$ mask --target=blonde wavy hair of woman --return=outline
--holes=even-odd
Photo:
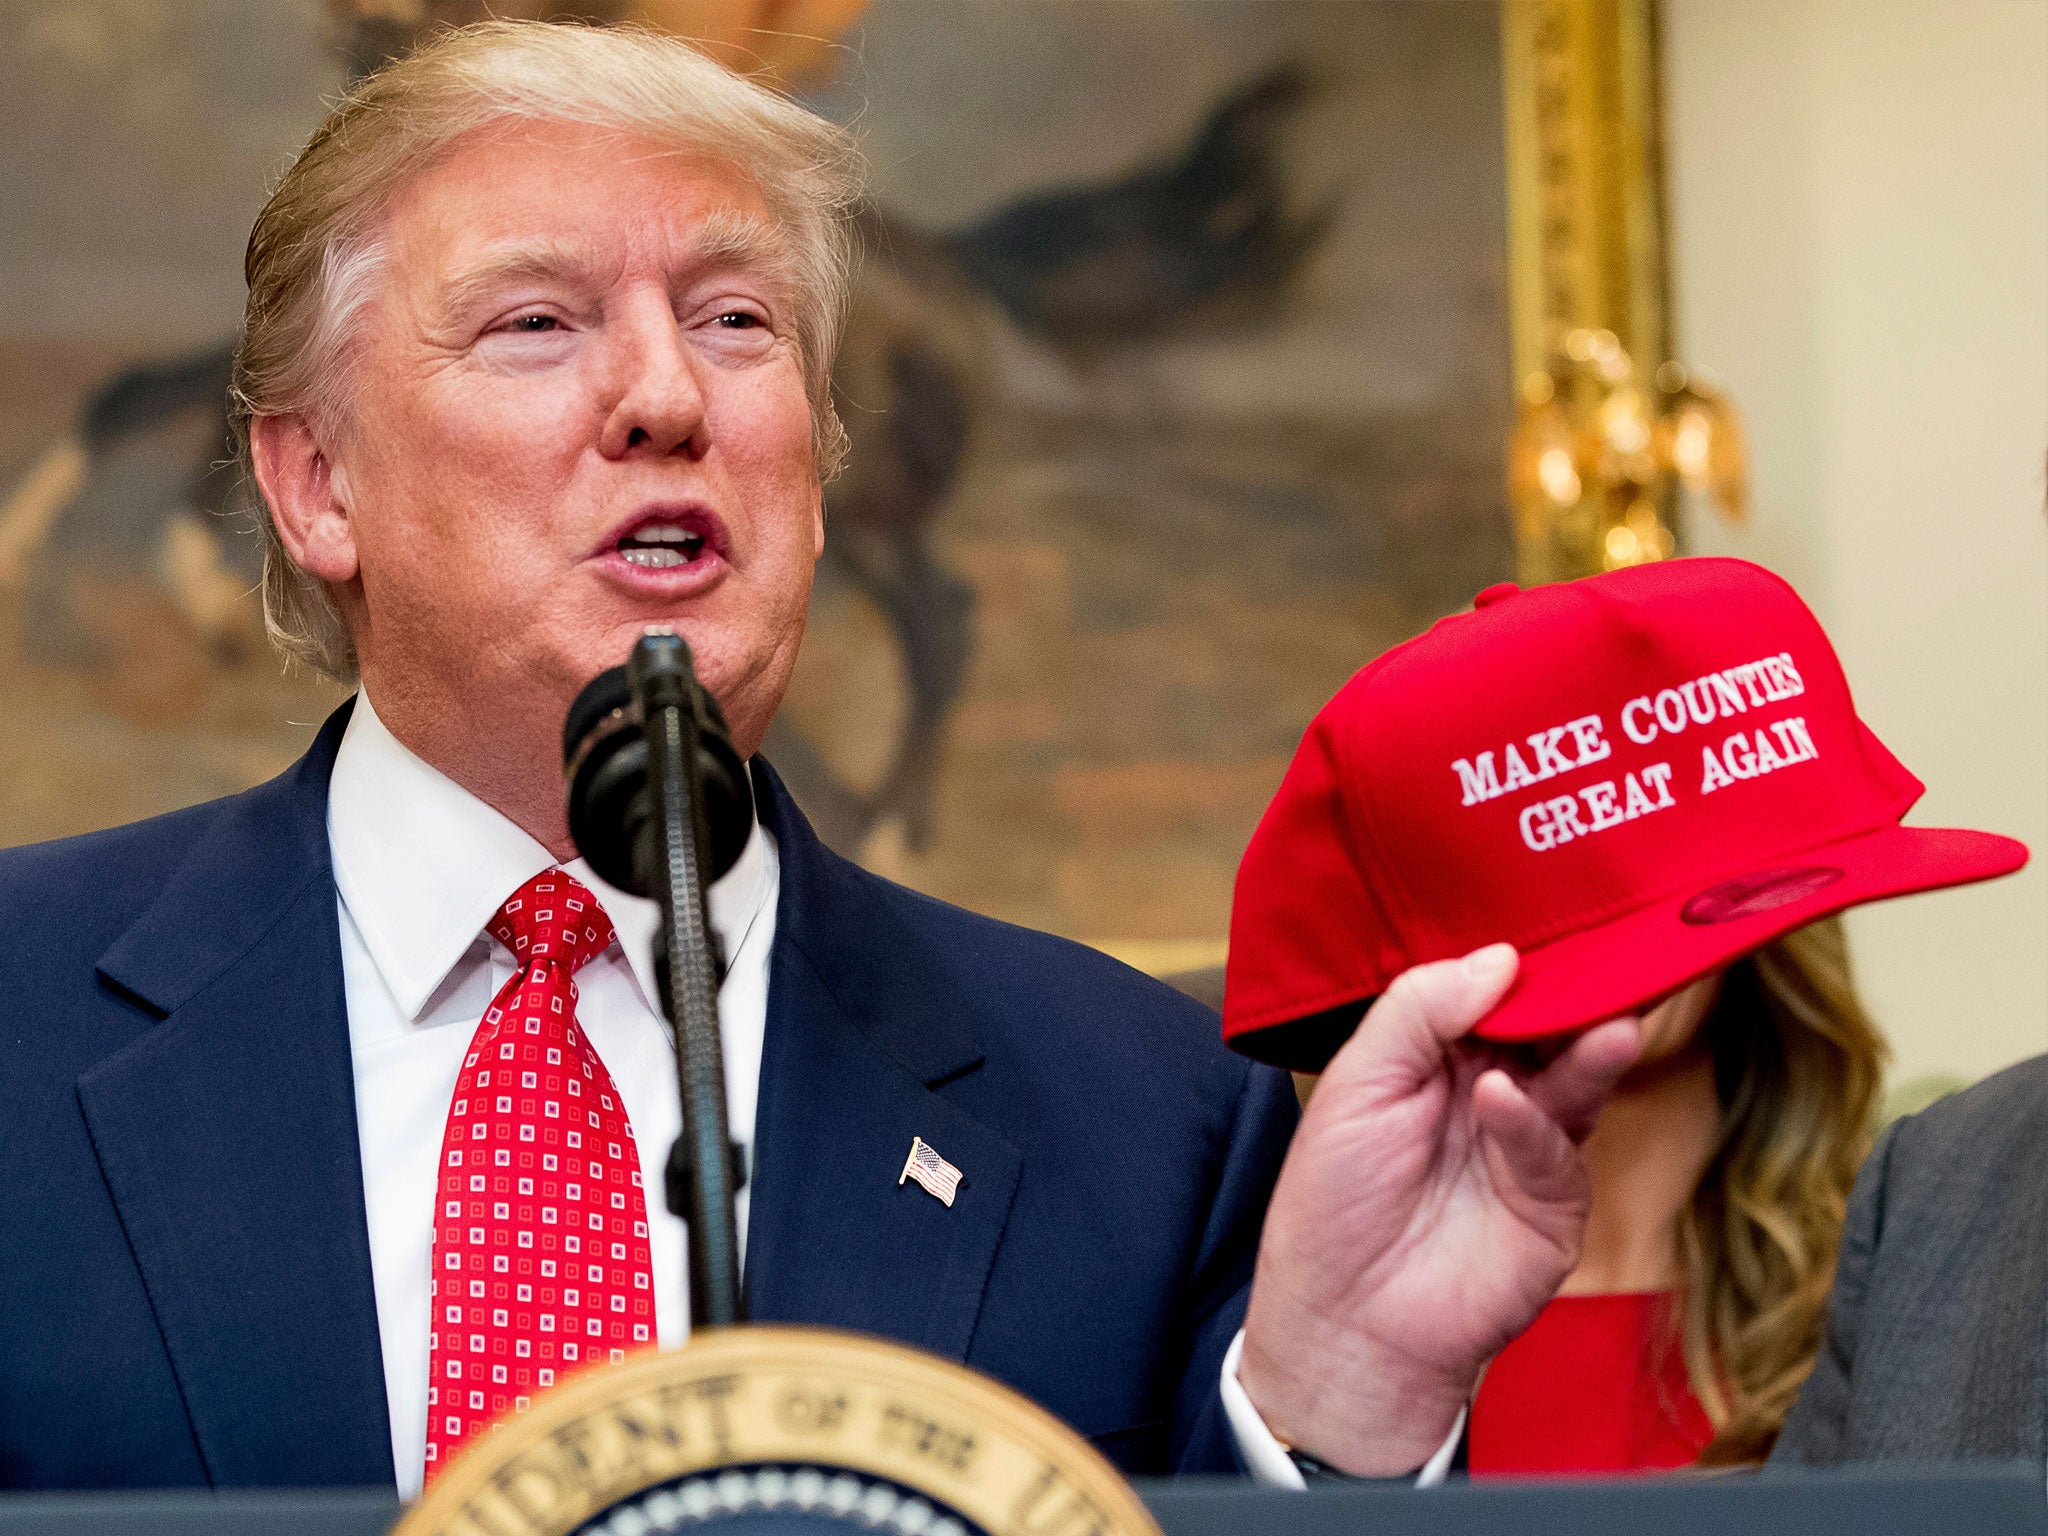
[[[1681,1314],[1676,1323],[1689,1383],[1716,1432],[1700,1459],[1704,1466],[1754,1462],[1767,1454],[1815,1360],[1850,1190],[1871,1139],[1888,1048],[1855,992],[1842,921],[1832,917],[1801,928],[1730,968],[1706,1028],[1714,1056],[1721,1113],[1715,1152],[1678,1226]]]

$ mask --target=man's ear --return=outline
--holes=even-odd
[[[286,551],[302,570],[323,582],[340,583],[352,580],[358,572],[358,556],[350,511],[333,462],[305,418],[298,415],[258,415],[249,423],[254,474]]]

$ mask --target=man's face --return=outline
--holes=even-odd
[[[775,278],[775,237],[758,191],[734,169],[650,142],[544,121],[488,130],[465,141],[400,195],[388,217],[388,261],[360,330],[350,426],[333,451],[335,499],[346,506],[359,575],[343,592],[371,696],[382,710],[498,700],[510,716],[560,708],[596,672],[620,663],[645,625],[672,624],[684,633],[744,752],[756,747],[793,668],[823,531],[812,431],[789,298]]]

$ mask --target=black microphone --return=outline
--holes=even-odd
[[[613,887],[644,898],[653,894],[655,863],[659,857],[642,712],[628,667],[622,665],[601,673],[577,695],[566,717],[563,739],[565,771],[570,781],[569,819],[572,839],[594,871]],[[678,636],[649,636],[657,640],[673,640],[680,671],[687,681],[677,688],[690,697],[697,720],[698,763],[708,837],[707,882],[718,879],[735,865],[750,835],[753,818],[751,786],[715,698],[696,684],[687,644]]]
[[[693,1328],[740,1322],[743,1308],[735,1204],[745,1169],[729,1136],[717,997],[725,962],[708,922],[707,887],[736,863],[752,830],[751,784],[715,700],[697,683],[688,646],[673,630],[650,629],[635,644],[626,666],[603,673],[578,695],[564,723],[571,837],[598,877],[621,890],[654,899],[660,909],[654,960],[660,1003],[675,1033],[683,1130],[670,1152],[665,1179],[668,1209],[688,1222],[689,1292]]]

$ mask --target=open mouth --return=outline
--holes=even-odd
[[[615,548],[626,562],[640,568],[654,570],[667,569],[694,563],[704,552],[708,543],[703,532],[678,524],[656,522],[640,526],[620,538]]]
[[[592,558],[613,564],[611,568],[627,581],[657,579],[657,589],[672,595],[681,589],[676,585],[715,581],[731,557],[732,545],[725,525],[715,510],[697,501],[679,501],[649,503],[617,524],[591,552]],[[620,566],[646,574],[640,578],[626,577]]]

